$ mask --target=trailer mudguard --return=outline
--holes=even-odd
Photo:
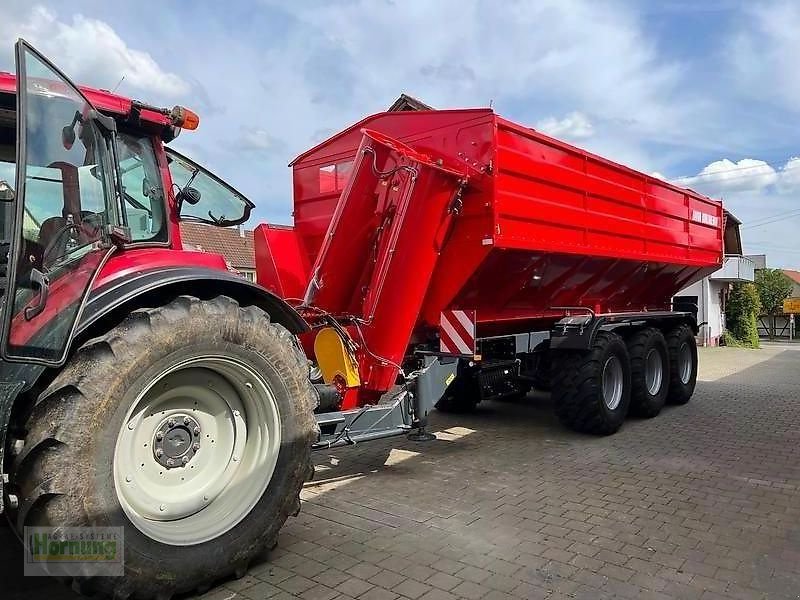
[[[640,327],[648,324],[659,325],[673,322],[676,326],[682,323],[688,323],[697,335],[698,327],[695,316],[688,312],[655,311],[651,312],[637,312],[596,315],[590,311],[580,314],[567,316],[556,322],[550,332],[550,349],[554,351],[565,350],[590,350],[599,331],[611,331],[628,327]]]
[[[298,334],[309,330],[307,323],[294,309],[283,300],[261,287],[230,272],[200,267],[165,267],[131,274],[114,280],[91,293],[71,344],[73,347],[96,333],[104,319],[161,301],[166,297],[187,294],[202,297],[225,295],[232,297],[241,303],[258,306],[267,312],[273,321],[281,324],[293,333]],[[5,457],[8,428],[13,407],[19,395],[32,387],[47,368],[26,363],[10,363],[2,362],[0,386],[0,513],[4,511]]]

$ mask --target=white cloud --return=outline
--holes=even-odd
[[[711,195],[720,196],[730,192],[761,192],[768,190],[783,194],[800,192],[800,157],[792,157],[787,160],[785,164],[775,167],[763,160],[746,158],[735,162],[725,158],[710,163],[696,175],[674,179],[673,183],[686,187],[694,188]],[[653,172],[653,176],[664,177]]]
[[[742,159],[737,162],[724,158],[708,164],[698,175],[679,179],[674,182],[685,187],[695,187],[699,189],[714,189],[718,195],[728,191],[745,190],[759,190],[777,183],[780,176],[775,169],[763,160],[749,159]]]
[[[650,173],[651,176],[662,180],[667,180],[667,178],[665,175],[658,171],[654,171]]]
[[[574,107],[575,112],[595,115],[620,130],[635,131],[642,138],[698,144],[703,138],[695,134],[697,127],[688,128],[686,116],[697,108],[692,92],[681,86],[682,72],[679,65],[660,58],[633,9],[615,2],[599,4],[582,0],[545,0],[535,3],[514,3],[497,12],[491,4],[479,1],[445,0],[434,3],[410,2],[401,4],[356,0],[343,4],[287,4],[286,8],[302,25],[302,40],[291,41],[290,56],[317,51],[334,58],[346,76],[333,81],[334,87],[320,92],[356,106],[380,108],[390,103],[403,87],[429,103],[441,107],[487,105],[491,99],[499,111],[531,124],[544,117],[528,106],[531,99]],[[680,88],[681,103],[670,100]],[[303,56],[289,63],[304,63]]]
[[[743,159],[737,162],[723,159],[710,163],[695,176],[673,180],[679,185],[690,187],[715,198],[721,198],[726,208],[735,214],[743,223],[742,235],[746,253],[767,253],[769,265],[796,268],[800,262],[800,247],[797,243],[797,225],[800,218],[800,204],[797,199],[800,188],[800,158],[791,158],[777,168],[762,160],[754,159]]]
[[[252,150],[261,152],[274,150],[282,145],[279,140],[275,139],[268,130],[259,128],[254,129],[246,127],[242,127],[240,136],[237,141],[243,150]]]
[[[574,111],[559,119],[553,117],[549,117],[542,120],[536,124],[535,128],[545,133],[554,137],[570,140],[580,140],[588,138],[592,136],[594,132],[593,125],[586,115],[578,111]]]
[[[739,91],[760,101],[782,104],[784,108],[794,112],[800,111],[800,80],[797,76],[797,58],[800,53],[800,36],[796,35],[800,27],[800,4],[792,0],[778,0],[757,3],[745,10],[739,30],[732,36],[727,53],[731,61]]]
[[[7,40],[23,37],[55,62],[75,81],[106,89],[113,88],[124,75],[125,89],[135,89],[137,93],[146,92],[149,98],[173,98],[189,92],[190,85],[177,75],[162,69],[149,53],[129,47],[111,26],[102,21],[85,17],[79,14],[73,15],[69,22],[60,20],[54,11],[41,6],[36,6],[29,10],[15,11],[5,15],[0,27],[0,38]]]
[[[800,158],[796,157],[791,157],[782,168],[780,172],[780,177],[778,185],[778,189],[783,193],[794,193],[800,190]]]

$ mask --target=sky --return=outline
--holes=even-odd
[[[366,115],[386,109],[403,91],[439,108],[491,106],[502,115],[622,163],[718,198],[742,221],[745,252],[767,254],[770,267],[800,268],[800,79],[795,71],[800,48],[800,3],[792,1],[743,2],[678,0],[661,2],[577,0],[465,0],[193,1],[112,3],[89,0],[66,3],[4,0],[0,37],[8,41],[0,51],[0,70],[13,71],[13,40],[23,36],[78,82],[165,106],[183,104],[201,114],[200,130],[185,133],[171,144],[232,183],[258,205],[251,222],[291,223],[291,158]]]

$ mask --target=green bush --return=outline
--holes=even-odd
[[[742,347],[742,345],[733,335],[730,331],[727,330],[723,332],[722,341],[724,346],[738,348]]]
[[[738,282],[734,284],[726,306],[726,318],[727,332],[738,343],[734,345],[750,348],[758,348],[760,344],[758,335],[757,318],[761,311],[761,303],[757,287],[752,283]],[[729,338],[725,338],[726,344]]]

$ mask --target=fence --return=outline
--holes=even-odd
[[[758,331],[759,337],[764,338],[783,340],[790,340],[790,315],[763,315],[758,318]],[[797,325],[795,325],[795,329],[793,337],[797,340]]]

